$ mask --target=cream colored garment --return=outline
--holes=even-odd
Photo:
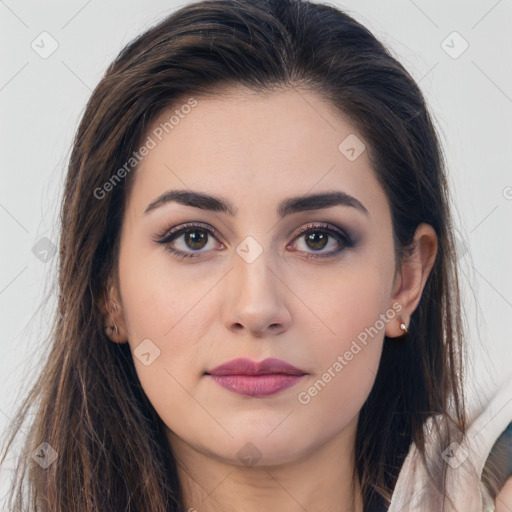
[[[512,420],[512,375],[499,388],[494,396],[484,409],[477,413],[469,425],[466,438],[460,445],[454,445],[452,450],[444,454],[451,454],[450,462],[447,466],[447,486],[450,491],[455,509],[447,503],[442,512],[480,512],[487,510],[480,489],[480,481],[483,468],[492,447],[497,439]],[[413,443],[405,460],[399,475],[388,512],[437,512],[441,510],[436,499],[435,494],[429,486],[429,479],[417,449]],[[430,457],[440,457],[447,447],[438,447],[434,439],[429,436],[427,452]],[[430,431],[430,424],[426,426],[427,436]]]

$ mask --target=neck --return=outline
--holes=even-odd
[[[361,492],[358,478],[354,476],[355,459],[354,454],[356,419],[336,436],[320,446],[312,446],[309,452],[299,458],[282,464],[265,466],[257,464],[251,467],[244,466],[215,458],[190,446],[172,432],[168,430],[168,438],[177,462],[178,472],[186,511],[209,512],[261,512],[261,510],[278,510],[285,512],[363,512]]]

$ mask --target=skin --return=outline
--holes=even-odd
[[[413,256],[396,274],[389,204],[371,169],[366,151],[351,162],[337,148],[348,135],[358,133],[316,93],[289,89],[262,96],[240,88],[226,91],[226,96],[196,98],[199,104],[141,161],[123,219],[118,271],[119,287],[108,286],[110,299],[119,306],[106,320],[120,328],[110,339],[118,343],[128,342],[133,352],[145,338],[159,348],[160,354],[148,367],[134,356],[135,367],[143,389],[168,428],[168,439],[177,460],[186,506],[200,512],[281,510],[285,512],[362,511],[359,483],[350,479],[354,468],[354,444],[358,414],[371,389],[378,368],[384,336],[401,336],[400,321],[408,325],[435,259],[438,241],[431,225],[418,226]],[[283,359],[308,373],[297,385],[266,398],[247,397],[225,390],[203,372],[238,356],[260,361],[268,357]],[[167,228],[190,222],[202,222],[220,232],[220,240],[211,235],[197,258],[179,260],[154,240]],[[276,210],[278,203],[287,197],[340,190],[356,198],[368,209],[369,216],[347,205],[296,213],[279,220]],[[337,374],[308,404],[299,403],[298,394],[307,390],[349,349],[359,333],[370,327],[394,305],[402,308]],[[169,202],[145,214],[145,207],[169,189],[189,189],[227,198],[237,208],[234,216]],[[345,248],[332,237],[324,248],[310,244],[296,231],[307,224],[321,222],[354,235],[357,244]],[[248,235],[257,241],[263,252],[250,264],[235,251]],[[195,252],[182,235],[169,244],[175,248]],[[258,461],[253,466],[237,455],[241,449],[254,454]],[[344,249],[333,258],[306,259],[306,255],[332,253],[338,248]],[[174,108],[155,122],[168,120]]]
[[[506,482],[504,486],[496,498],[495,504],[496,506],[496,512],[512,512],[512,476]]]

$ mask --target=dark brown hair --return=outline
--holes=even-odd
[[[46,511],[92,510],[161,512],[183,508],[175,461],[164,435],[164,426],[141,388],[128,344],[111,343],[105,333],[102,303],[108,281],[116,278],[119,236],[126,200],[136,168],[99,199],[95,193],[119,170],[140,146],[157,116],[186,97],[199,97],[237,85],[263,94],[284,87],[314,91],[330,102],[337,111],[351,121],[366,142],[373,169],[389,200],[398,269],[407,255],[418,224],[428,223],[436,230],[439,251],[419,304],[411,318],[408,337],[404,342],[386,339],[375,384],[360,413],[355,447],[357,475],[361,481],[365,510],[387,510],[402,463],[413,441],[424,454],[424,423],[430,416],[444,419],[446,444],[466,431],[462,393],[462,330],[456,260],[446,180],[439,143],[421,91],[406,70],[365,27],[335,7],[301,0],[213,0],[192,3],[178,10],[125,47],[110,66],[92,94],[76,134],[68,169],[61,212],[58,309],[52,331],[52,346],[39,378],[20,408],[14,424],[20,426],[32,405],[37,407],[16,475],[18,492],[10,510],[29,510],[23,502],[22,483],[28,477],[30,509]],[[57,462],[44,469],[29,456],[44,441],[58,452]],[[437,488],[444,493],[444,470],[425,458]]]

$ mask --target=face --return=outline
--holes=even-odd
[[[148,135],[155,141],[137,169],[123,220],[118,272],[123,323],[141,385],[169,431],[169,441],[174,448],[183,447],[240,466],[247,455],[257,457],[261,464],[281,464],[304,456],[355,426],[359,412],[373,385],[388,324],[398,322],[394,298],[395,263],[390,212],[387,199],[370,166],[362,137],[315,92],[285,90],[264,97],[238,89],[222,97],[197,98],[194,108],[173,107],[157,120]],[[229,368],[223,376],[211,374],[217,366],[238,358],[247,358],[257,363],[271,357],[280,360],[266,375],[247,375],[248,367]],[[165,194],[171,191],[189,192],[184,203]],[[160,127],[179,109],[181,113],[165,131]],[[283,374],[284,362],[298,370],[292,376]],[[308,196],[339,193],[329,199],[308,200]],[[193,192],[217,198],[199,200]],[[219,208],[220,200],[230,207]]]

